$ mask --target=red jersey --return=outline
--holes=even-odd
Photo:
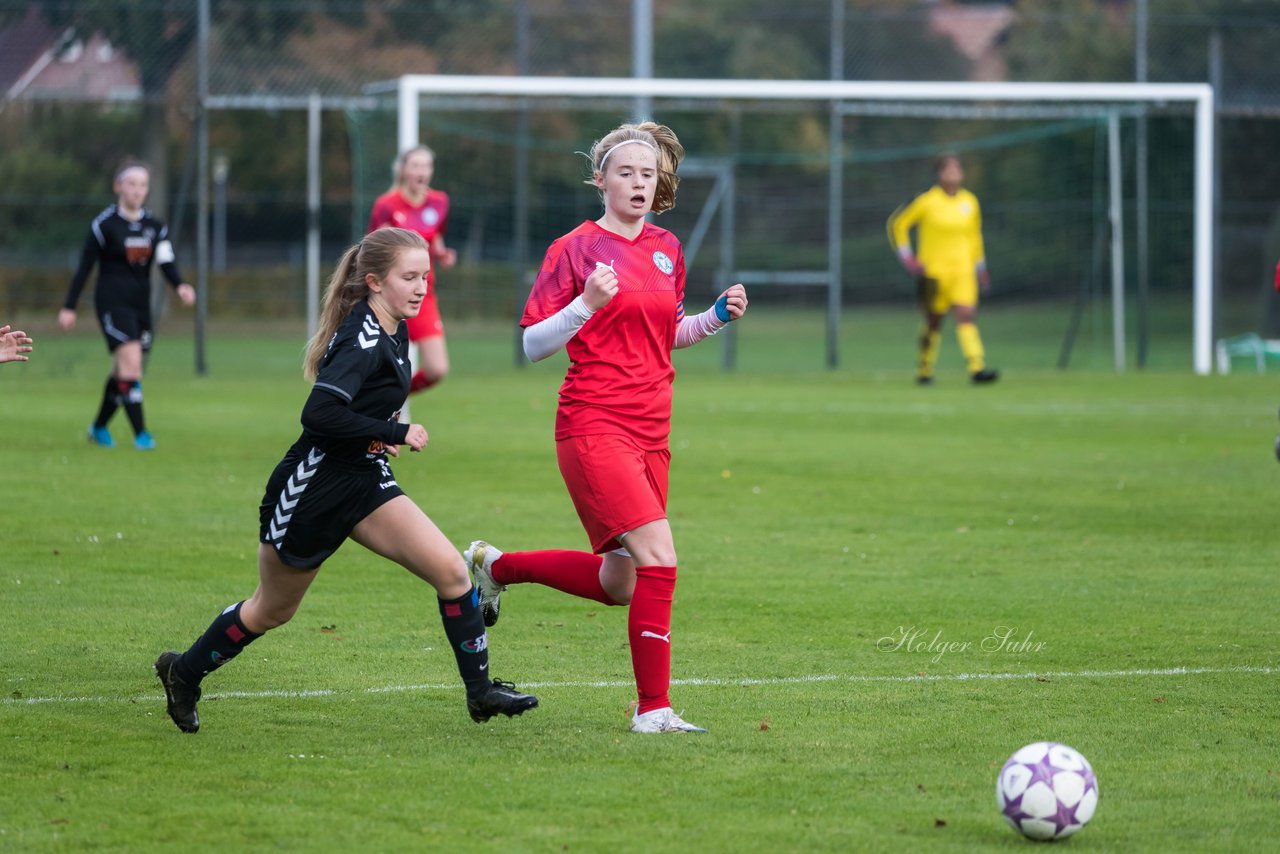
[[[680,241],[668,231],[648,223],[632,241],[588,221],[551,244],[529,296],[520,326],[529,327],[560,311],[584,291],[585,282],[599,262],[614,267],[620,287],[611,301],[588,320],[566,346],[571,364],[560,390],[555,439],[597,434],[629,435],[648,450],[665,449],[669,435],[674,371],[671,356],[685,291],[685,267]]]
[[[445,192],[429,189],[420,205],[412,205],[397,187],[379,196],[372,209],[368,232],[389,225],[418,232],[430,243],[436,236],[444,234],[449,207],[449,197]]]

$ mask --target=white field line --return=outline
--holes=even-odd
[[[821,674],[786,677],[739,678],[693,678],[672,680],[672,686],[739,687],[820,683],[912,683],[1110,678],[1128,678],[1222,674],[1270,675],[1280,673],[1280,667],[1240,666],[1236,667],[1182,667],[1154,669],[1058,671],[1041,672],[886,675],[855,675]],[[205,694],[204,700],[227,699],[293,698],[331,697],[347,695],[460,690],[459,682],[372,687],[357,691],[340,691],[332,688],[296,691],[229,691]],[[154,701],[163,699],[163,695],[135,696],[76,696],[8,697],[0,698],[0,706]],[[520,682],[520,688],[630,688],[634,683],[628,679],[602,681],[562,681]]]
[[[1082,416],[1119,415],[1139,417],[1196,417],[1241,419],[1255,416],[1272,419],[1274,407],[1252,405],[1216,406],[1211,409],[1191,400],[1166,401],[1136,404],[1121,401],[1101,400],[1073,402],[995,402],[983,405],[983,411],[1028,416]],[[711,402],[701,405],[703,410],[710,413],[751,414],[894,415],[951,416],[970,413],[969,409],[960,404],[917,402],[902,403],[867,400],[848,400],[802,401],[774,400],[768,401],[736,400]]]

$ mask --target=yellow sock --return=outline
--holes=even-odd
[[[926,327],[921,329],[919,340],[918,375],[922,377],[932,377],[940,346],[940,332],[936,330],[931,331]]]
[[[968,370],[971,374],[983,370],[985,366],[985,356],[981,336],[975,323],[959,323],[956,327],[956,335],[961,350],[967,362]]]

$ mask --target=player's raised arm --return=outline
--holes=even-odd
[[[746,289],[741,283],[732,286],[722,293],[710,308],[698,315],[692,316],[682,316],[678,322],[674,347],[678,349],[689,347],[717,333],[731,322],[740,318],[745,314],[748,303]]]

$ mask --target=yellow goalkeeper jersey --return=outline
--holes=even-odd
[[[911,253],[910,231],[912,227],[918,227],[918,250],[915,254],[928,276],[935,278],[971,273],[986,261],[981,230],[981,216],[977,197],[966,189],[960,189],[953,197],[936,185],[890,216],[889,226],[893,243],[899,254]]]

